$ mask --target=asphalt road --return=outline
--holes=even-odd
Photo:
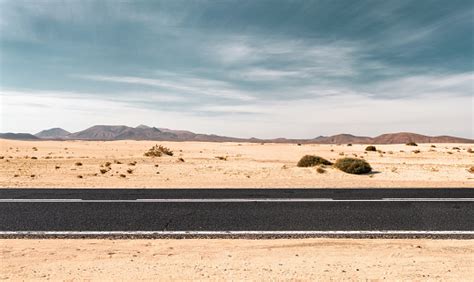
[[[90,189],[0,189],[0,236],[139,236],[151,237],[230,236],[248,237],[253,236],[346,236],[437,236],[474,238],[474,189],[386,189],[375,188],[367,189]]]

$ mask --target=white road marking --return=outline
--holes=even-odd
[[[342,199],[320,198],[214,198],[200,199],[196,198],[182,199],[132,199],[128,200],[120,199],[107,200],[81,199],[0,199],[0,203],[136,203],[140,202],[147,203],[217,203],[221,202],[226,203],[265,202],[474,202],[474,198],[391,198],[369,199]]]
[[[160,236],[179,235],[196,235],[200,236],[217,235],[297,235],[349,235],[474,235],[474,231],[461,231],[455,230],[451,231],[447,230],[441,231],[429,231],[384,230],[379,231],[0,231],[0,236],[11,235],[53,235],[57,236],[66,235],[73,235],[88,236],[100,235],[104,236],[111,235],[143,235],[147,236],[154,235]]]

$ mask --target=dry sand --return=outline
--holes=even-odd
[[[402,145],[376,145],[382,152],[364,152],[366,145],[312,145],[241,143],[171,142],[133,141],[22,141],[0,140],[0,175],[0,187],[95,187],[192,188],[209,187],[246,188],[314,187],[474,187],[474,174],[468,171],[469,167],[474,166],[474,154],[467,152],[468,147],[474,149],[474,144],[434,144],[436,148],[429,147],[432,144],[421,144],[417,147]],[[355,157],[363,156],[372,166],[376,173],[368,175],[350,175],[330,167],[326,168],[326,173],[319,174],[315,168],[300,168],[295,165],[304,154],[314,154],[333,160],[344,156]],[[158,143],[172,149],[175,154],[171,157],[150,158],[143,155],[150,147]],[[106,162],[111,162],[111,170],[103,174],[100,171]],[[228,160],[221,160],[215,157],[223,157]],[[415,154],[413,150],[421,150]]]
[[[320,281],[337,280],[431,280],[470,281],[474,276],[474,240],[377,240],[363,239],[353,240],[347,239],[251,240],[66,240],[0,240],[0,279],[21,280],[37,280],[41,279],[62,280],[94,280],[99,281],[122,280],[180,280],[184,279],[241,280],[287,280],[291,279]]]

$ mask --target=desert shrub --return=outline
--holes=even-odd
[[[109,171],[106,169],[100,169],[100,173],[103,174],[104,174]]]
[[[434,145],[429,146],[432,148],[436,148],[436,146]]]
[[[413,150],[412,152],[416,154],[420,153],[422,151],[418,150]]]
[[[118,175],[122,178],[126,178],[126,176],[127,175],[123,174]]]
[[[181,162],[185,162],[185,160],[184,159],[180,157],[179,159],[178,157],[178,161]]]
[[[84,177],[81,175],[79,175],[76,177],[82,179]]]
[[[31,157],[31,159],[35,159],[35,160],[39,158],[35,157]]]
[[[76,162],[75,165],[77,166],[81,166],[84,165],[80,162]]]
[[[365,149],[365,151],[377,151],[376,147],[371,145],[372,146],[367,146]]]
[[[133,172],[133,170],[131,169],[127,169],[127,173],[130,174],[134,173]]]
[[[128,165],[133,166],[134,166],[138,163],[135,161],[130,162]]]
[[[173,156],[173,152],[168,148],[160,145],[155,145],[147,151],[144,155],[144,156],[151,157],[160,157],[163,155]]]
[[[454,147],[451,149],[456,150],[460,150],[460,148],[458,147]]]
[[[348,144],[346,145],[348,146],[352,146],[352,144],[350,143]]]
[[[474,166],[472,166],[467,170],[471,173],[474,173]]]
[[[326,170],[324,168],[320,167],[319,167],[315,170],[319,173],[322,174],[326,172]]]
[[[470,153],[474,153],[474,149],[473,151],[470,147],[468,150],[467,148],[467,152]]]
[[[220,160],[226,161],[227,160],[227,156],[216,156],[215,158],[219,159]]]
[[[354,158],[341,158],[343,159],[339,159],[335,162],[334,166],[344,172],[354,174],[363,174],[371,172],[372,169],[370,165],[365,160]]]
[[[405,144],[408,146],[418,146],[417,143],[413,142],[409,142]]]
[[[302,157],[297,164],[298,167],[310,167],[318,165],[331,165],[333,164],[329,161],[321,157],[312,155],[306,155]]]
[[[60,167],[61,166],[57,165],[56,164],[55,169],[60,169]]]
[[[107,162],[103,165],[105,165],[105,167],[110,167],[112,163],[111,162]]]

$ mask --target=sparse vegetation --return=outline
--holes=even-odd
[[[471,148],[468,148],[467,151],[469,153],[474,153],[474,149],[473,151]]]
[[[322,174],[326,172],[326,170],[325,169],[321,167],[317,167],[316,170],[318,173]]]
[[[348,146],[352,146],[352,144],[350,143],[348,144],[346,145]]]
[[[103,174],[107,173],[109,171],[106,169],[100,169],[100,173]]]
[[[405,144],[408,146],[418,146],[417,143],[413,142],[409,142]]]
[[[57,165],[56,164],[55,169],[60,169],[60,167],[61,166]]]
[[[147,151],[144,155],[144,156],[151,157],[160,157],[164,155],[173,156],[173,152],[168,148],[160,145],[155,145]]]
[[[229,157],[225,156],[216,156],[215,158],[219,159],[220,160],[227,161],[227,158]]]
[[[34,159],[35,160],[39,158],[35,157],[31,157],[31,159]]]
[[[127,173],[130,174],[134,173],[133,172],[133,170],[131,169],[127,169]]]
[[[432,148],[436,148],[436,146],[434,145],[429,146]]]
[[[422,151],[418,150],[413,150],[412,152],[416,154],[420,153]]]
[[[81,175],[79,175],[76,177],[82,179],[84,177]]]
[[[458,147],[454,147],[451,149],[456,150],[460,150],[460,148]]]
[[[75,165],[77,166],[81,166],[84,165],[80,162],[76,162]]]
[[[117,164],[121,164],[123,163],[117,160],[114,160],[114,163]]]
[[[106,167],[110,167],[112,163],[111,162],[107,162],[103,165]]]
[[[331,165],[333,164],[329,161],[321,157],[312,155],[304,155],[297,164],[298,167],[310,167],[318,165]]]
[[[127,175],[123,174],[118,175],[122,178],[126,178],[126,176]]]
[[[33,151],[38,151],[37,147],[33,147],[33,149],[32,147]]]
[[[337,168],[344,172],[352,174],[363,174],[371,172],[372,170],[371,166],[365,160],[354,158],[341,158],[343,159],[338,159],[334,165]]]
[[[468,170],[468,172],[473,173],[474,173],[474,166],[471,166]]]
[[[134,166],[138,163],[135,161],[130,162],[128,165],[133,166]]]
[[[369,147],[368,145],[365,149],[365,151],[377,151],[376,147],[371,145]]]
[[[178,157],[178,161],[181,162],[185,162],[185,160],[184,159],[180,157],[179,159]]]

